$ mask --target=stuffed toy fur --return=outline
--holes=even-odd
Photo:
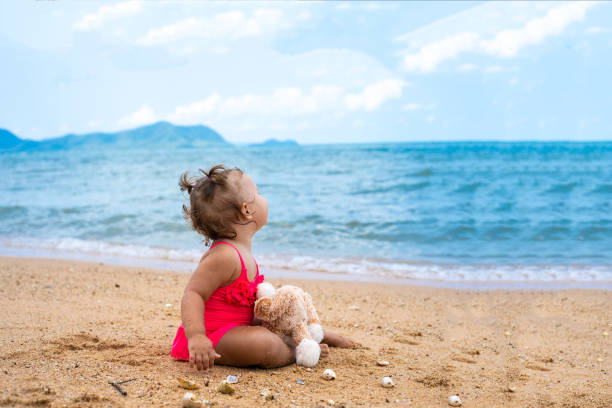
[[[255,303],[254,310],[255,317],[261,321],[263,326],[280,336],[289,346],[296,346],[296,364],[308,367],[312,367],[317,364],[320,356],[320,348],[319,344],[323,338],[323,330],[310,295],[299,287],[288,285],[283,286],[276,291],[270,283],[262,283],[258,285],[257,294],[258,299]]]

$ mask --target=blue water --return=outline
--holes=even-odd
[[[99,253],[193,261],[199,259],[204,246],[182,217],[181,206],[187,200],[176,184],[182,171],[206,168],[218,162],[239,167],[251,175],[269,202],[269,224],[257,233],[254,243],[255,255],[271,268],[447,280],[612,280],[612,142],[586,143],[513,143],[457,142],[445,143],[364,144],[275,147],[216,146],[204,149],[140,150],[82,150],[0,153],[0,246],[9,247]]]

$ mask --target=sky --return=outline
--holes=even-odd
[[[612,3],[606,2],[367,2],[236,2],[124,1],[120,2],[22,1],[0,1],[0,125],[22,138],[39,140],[71,133],[112,132],[166,120],[178,125],[207,124],[232,143],[258,142],[271,138],[296,140],[301,143],[395,142],[457,140],[612,140]]]

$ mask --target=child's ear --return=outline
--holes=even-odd
[[[243,202],[241,206],[241,211],[242,215],[248,219],[252,218],[253,214],[253,211],[249,209],[248,204],[244,202]]]

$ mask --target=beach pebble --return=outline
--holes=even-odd
[[[189,392],[188,392],[184,394],[182,404],[183,408],[200,408],[204,407],[205,402],[203,401],[197,400],[194,394]]]
[[[180,378],[177,378],[178,381],[180,386],[185,389],[192,390],[194,390],[200,388],[200,385],[192,381],[184,379],[179,377]]]
[[[385,388],[391,388],[395,386],[394,382],[393,381],[390,377],[383,377],[381,383],[381,385]]]
[[[348,308],[351,310],[359,310],[359,306],[355,305],[353,305]]]
[[[380,359],[377,359],[376,362],[377,365],[380,366],[388,366],[390,363],[388,361]]]
[[[510,331],[506,331],[504,332],[505,336],[510,336],[511,334],[511,332]]]
[[[336,375],[334,371],[330,369],[326,369],[322,374],[322,378],[323,378],[326,380],[332,380],[336,379]]]
[[[453,395],[448,397],[448,403],[450,406],[457,407],[462,406],[462,402],[458,395]]]
[[[512,393],[516,392],[516,387],[511,385],[507,386],[505,391],[508,392]]]
[[[221,381],[217,389],[219,393],[232,395],[235,391],[234,387],[226,380],[222,380],[224,381]]]
[[[275,396],[274,395],[270,390],[266,389],[264,389],[263,391],[262,389],[261,395],[265,398],[263,399],[270,400],[274,400]]]
[[[226,379],[227,382],[231,384],[235,384],[238,383],[239,380],[238,376],[234,375],[228,375]]]
[[[169,308],[173,306],[173,305],[169,303],[168,303],[164,305],[166,306],[164,307]]]

